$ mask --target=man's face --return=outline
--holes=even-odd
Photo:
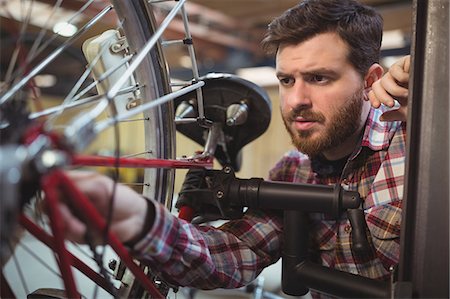
[[[316,36],[302,43],[295,45],[282,45],[278,51],[276,61],[281,103],[281,111],[285,125],[292,138],[294,145],[302,152],[310,156],[316,155],[320,153],[333,157],[333,153],[348,152],[347,148],[353,148],[355,144],[347,141],[352,136],[358,134],[364,123],[367,110],[364,99],[364,84],[361,76],[348,61],[348,47],[336,33],[324,33]]]

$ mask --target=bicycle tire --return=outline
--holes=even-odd
[[[144,113],[145,118],[152,119],[145,128],[145,137],[146,149],[150,149],[152,158],[171,159],[175,158],[175,124],[173,120],[174,110],[173,101],[169,103]],[[127,1],[113,0],[114,5],[118,15],[127,16],[123,21],[123,27],[126,35],[139,35],[143,38],[138,38],[128,39],[129,46],[132,51],[143,47],[145,41],[149,39],[153,34],[155,30],[155,19],[150,6],[145,4],[144,1]],[[166,70],[167,66],[163,54],[160,43],[158,43],[151,51],[146,61],[144,61],[136,71],[140,75],[136,76],[143,79],[146,84],[151,84],[153,87],[148,90],[151,94],[147,98],[154,99],[171,92],[170,79]],[[143,195],[149,198],[156,199],[162,203],[170,210],[172,206],[173,191],[174,187],[175,173],[174,169],[167,169],[157,168],[155,169],[145,169]],[[144,291],[138,282],[132,279],[132,283],[129,287],[123,286],[119,292],[132,296],[142,295]],[[133,20],[140,20],[138,26]],[[158,135],[158,139],[153,137]]]
[[[145,127],[145,135],[146,149],[149,149],[152,158],[171,159],[175,158],[175,124],[173,120],[174,110],[172,101],[154,109],[146,111],[143,115],[150,120]],[[129,1],[111,0],[120,19],[123,16],[123,28],[126,36],[132,36],[133,38],[127,37],[131,52],[143,47],[144,43],[155,33],[155,19],[150,6],[146,5],[145,1]],[[145,102],[151,99],[157,98],[165,94],[170,93],[171,89],[166,63],[163,52],[159,43],[151,51],[147,58],[136,71],[137,78],[144,81],[146,86],[151,88],[144,88],[144,93],[143,98]],[[146,169],[145,171],[143,195],[161,202],[166,205],[167,208],[171,208],[172,202],[174,179],[174,170],[157,168],[155,169]]]

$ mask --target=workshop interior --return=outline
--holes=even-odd
[[[358,0],[376,9],[382,16],[384,21],[380,63],[385,71],[402,56],[411,54],[413,59],[413,73],[408,120],[408,143],[404,195],[406,199],[402,226],[401,261],[395,283],[389,282],[389,294],[392,298],[442,298],[449,297],[449,191],[448,160],[450,135],[448,129],[449,103],[449,16],[450,6],[448,0]],[[219,169],[224,165],[233,165],[233,177],[267,179],[268,172],[284,153],[292,147],[292,142],[284,127],[279,110],[280,103],[274,56],[263,53],[261,41],[269,23],[287,9],[297,4],[300,0],[188,0],[184,6],[188,19],[191,38],[178,45],[163,46],[164,58],[167,63],[171,82],[184,82],[192,80],[193,61],[188,44],[193,43],[199,76],[214,96],[214,87],[225,82],[237,97],[251,89],[251,97],[255,99],[265,117],[248,118],[255,130],[229,133],[242,144],[221,144],[229,153],[217,153],[214,167]],[[103,0],[95,1],[80,14],[73,15],[89,1],[71,0],[0,0],[0,82],[11,72],[10,62],[15,56],[15,45],[18,41],[17,28],[21,33],[20,42],[31,50],[37,38],[48,42],[47,47],[38,54],[40,59],[51,56],[69,39],[104,10],[109,1]],[[85,70],[89,59],[84,41],[94,39],[118,26],[118,18],[113,14],[109,14],[89,26],[89,32],[70,44],[34,78],[34,85],[44,108],[61,104]],[[24,271],[33,277],[25,288],[29,291],[55,279],[52,273],[44,275],[44,268],[58,267],[53,254],[39,241],[22,232],[24,246],[16,245],[17,257],[9,259],[7,264],[2,266],[2,272],[13,290],[23,288],[22,275],[16,264],[25,264]],[[299,298],[283,293],[281,278],[281,262],[264,270],[252,285],[235,290],[217,290],[205,291],[187,288],[170,291],[169,298],[218,298]],[[196,152],[200,146],[207,146],[206,131],[194,131],[181,125],[176,134],[176,157]],[[128,153],[138,152],[144,141],[135,136],[141,132],[131,127],[121,132],[121,152]],[[112,148],[114,131],[110,129],[89,145],[88,151],[100,155],[114,155]],[[168,41],[185,38],[185,21],[179,13],[168,24],[160,40]],[[143,169],[124,168],[119,170],[123,182],[133,185],[144,176]],[[154,12],[155,22],[160,24],[179,1],[162,1]],[[173,206],[182,186],[187,170],[182,167],[173,172]],[[178,107],[189,101],[194,91],[173,100]],[[77,280],[82,289],[96,287],[84,284],[85,278],[77,273]],[[114,167],[96,169],[106,175],[114,174]],[[49,267],[33,260],[36,256],[49,261]],[[386,290],[388,285],[368,284],[376,290]],[[110,294],[100,290],[97,298],[112,298]],[[26,291],[20,291],[16,298],[26,298]],[[23,18],[29,19],[28,25],[21,27]],[[3,199],[11,194],[0,190]],[[245,109],[246,102],[234,110]],[[7,159],[4,152],[0,158]],[[61,282],[55,282],[57,288]]]

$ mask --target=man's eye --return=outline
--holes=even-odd
[[[279,81],[281,85],[288,86],[293,84],[294,83],[294,79],[292,78],[286,77],[288,78],[279,78]]]
[[[322,75],[312,75],[307,79],[309,79],[308,81],[315,83],[326,83],[330,80],[328,78]]]

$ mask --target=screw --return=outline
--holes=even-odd
[[[116,268],[117,264],[117,260],[111,259],[108,264],[108,267],[112,270],[114,271]]]
[[[140,105],[140,99],[129,98],[128,101],[128,103],[126,105],[126,109],[129,110],[130,110]]]

